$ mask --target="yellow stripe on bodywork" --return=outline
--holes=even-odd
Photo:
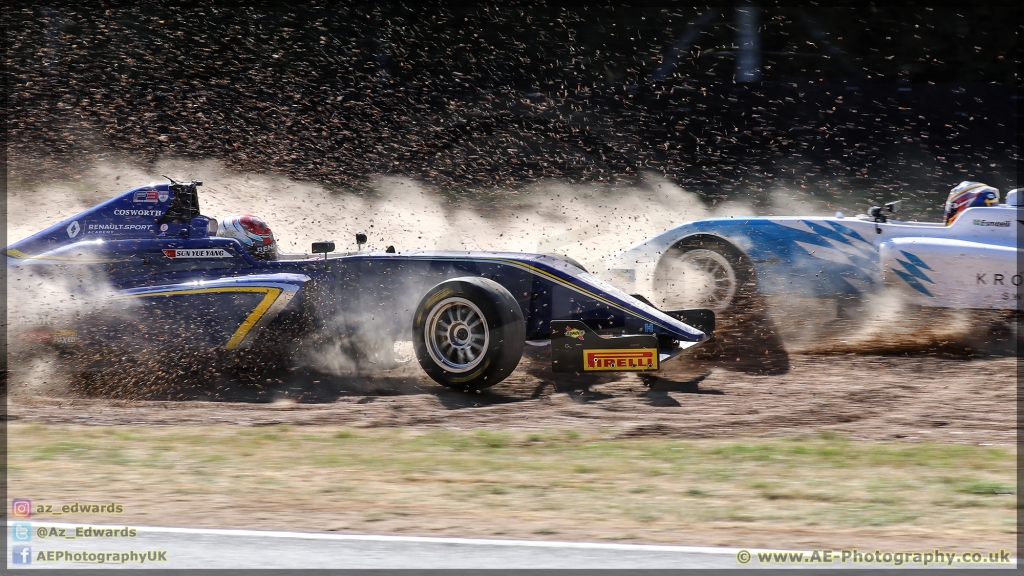
[[[211,293],[237,293],[241,292],[260,293],[265,293],[265,297],[260,302],[241,324],[225,345],[225,349],[232,350],[237,348],[256,324],[273,304],[282,292],[282,288],[272,287],[239,286],[237,287],[222,287],[176,290],[127,295],[113,298],[114,299],[137,298],[156,296],[170,296],[188,294]]]
[[[526,268],[533,273],[544,276],[552,280],[565,286],[587,295],[597,300],[624,312],[638,317],[646,321],[657,325],[666,328],[660,321],[650,318],[637,311],[628,309],[581,286],[575,284],[545,271],[525,263],[513,260],[499,259],[485,259],[483,260],[499,261]]]

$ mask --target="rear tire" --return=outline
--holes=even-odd
[[[447,387],[466,391],[483,389],[501,382],[514,370],[521,360],[525,344],[525,321],[520,307],[509,291],[495,281],[475,276],[448,280],[433,287],[424,296],[417,307],[413,323],[413,344],[418,361],[429,377]]]
[[[694,359],[725,362],[721,365],[729,369],[768,374],[781,374],[789,370],[789,357],[776,326],[768,312],[767,298],[758,293],[754,269],[748,258],[734,246],[718,237],[707,235],[688,238],[677,243],[665,253],[655,269],[654,284],[655,303],[666,309],[696,307],[710,308],[716,312],[716,330],[711,340],[694,352]],[[692,263],[696,269],[703,268],[708,277],[726,281],[717,283],[705,282],[705,293],[700,294],[701,280],[692,282],[679,273]],[[717,295],[710,289],[712,285],[719,289]]]
[[[654,289],[657,305],[663,309],[708,308],[719,314],[733,311],[737,305],[756,293],[754,271],[746,257],[730,244],[715,237],[705,236],[681,241],[667,251],[658,263],[654,276]]]

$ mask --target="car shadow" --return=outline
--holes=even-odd
[[[267,375],[263,382],[247,382],[235,380],[218,385],[211,383],[194,387],[192,399],[210,401],[262,403],[286,400],[304,404],[326,404],[345,399],[355,399],[363,405],[388,397],[426,395],[435,397],[446,409],[474,408],[530,400],[529,396],[509,394],[499,387],[469,393],[450,389],[437,384],[420,374],[409,374],[412,370],[399,369],[377,373],[346,375],[331,374],[310,369],[291,370],[284,374]]]
[[[69,394],[80,397],[129,400],[270,403],[284,400],[302,404],[325,404],[350,399],[360,403],[372,403],[386,397],[423,395],[434,397],[447,410],[461,410],[536,400],[556,394],[566,394],[573,403],[582,404],[614,398],[616,394],[594,388],[622,381],[623,375],[618,373],[594,374],[556,373],[551,370],[550,348],[528,348],[517,370],[498,386],[475,392],[452,390],[430,380],[414,360],[388,370],[349,374],[334,374],[306,366],[286,367],[279,364],[264,369],[255,361],[242,366],[229,364],[222,357],[199,354],[136,358],[124,355],[114,364],[73,374],[68,388]],[[659,376],[643,375],[650,389],[642,393],[653,402],[671,406],[669,393],[722,394],[716,390],[701,389],[699,385],[709,371],[706,367],[715,363],[690,357],[687,361],[672,361]],[[685,368],[680,374],[673,366]]]
[[[650,405],[662,407],[678,407],[682,405],[669,393],[716,395],[725,395],[722,390],[710,388],[701,388],[700,384],[713,373],[709,370],[688,379],[685,374],[692,374],[695,367],[684,362],[676,366],[674,370],[670,371],[641,375],[641,380],[648,386],[648,390],[639,396],[645,397]]]
[[[538,347],[528,346],[524,352],[524,356],[519,368],[528,385],[532,385],[531,398],[540,398],[564,392],[574,403],[585,404],[594,401],[612,398],[613,395],[593,390],[593,387],[615,381],[622,376],[606,374],[557,373],[552,370],[550,346]]]
[[[311,404],[331,403],[348,398],[355,399],[362,403],[372,403],[383,397],[425,395],[434,396],[447,409],[461,409],[532,400],[532,388],[500,386],[475,393],[468,393],[445,388],[426,377],[415,362],[406,363],[389,370],[348,374],[335,374],[307,367],[291,367],[273,366],[264,368],[252,363],[240,369],[218,357],[206,354],[179,354],[172,356],[139,358],[123,355],[116,364],[99,366],[92,362],[86,369],[81,365],[69,367],[68,394],[88,398],[160,401],[194,401],[256,403],[270,403],[283,400]]]

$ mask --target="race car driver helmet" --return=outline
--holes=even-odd
[[[252,257],[258,260],[276,260],[278,256],[276,242],[273,234],[268,225],[258,217],[247,214],[226,217],[220,220],[216,236],[238,239]]]
[[[999,190],[981,183],[964,181],[952,189],[946,202],[944,219],[947,226],[952,224],[961,212],[971,207],[986,206],[992,206],[999,203]]]

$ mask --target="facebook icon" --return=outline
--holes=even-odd
[[[12,564],[31,564],[32,560],[31,553],[31,546],[14,546],[12,549]]]

